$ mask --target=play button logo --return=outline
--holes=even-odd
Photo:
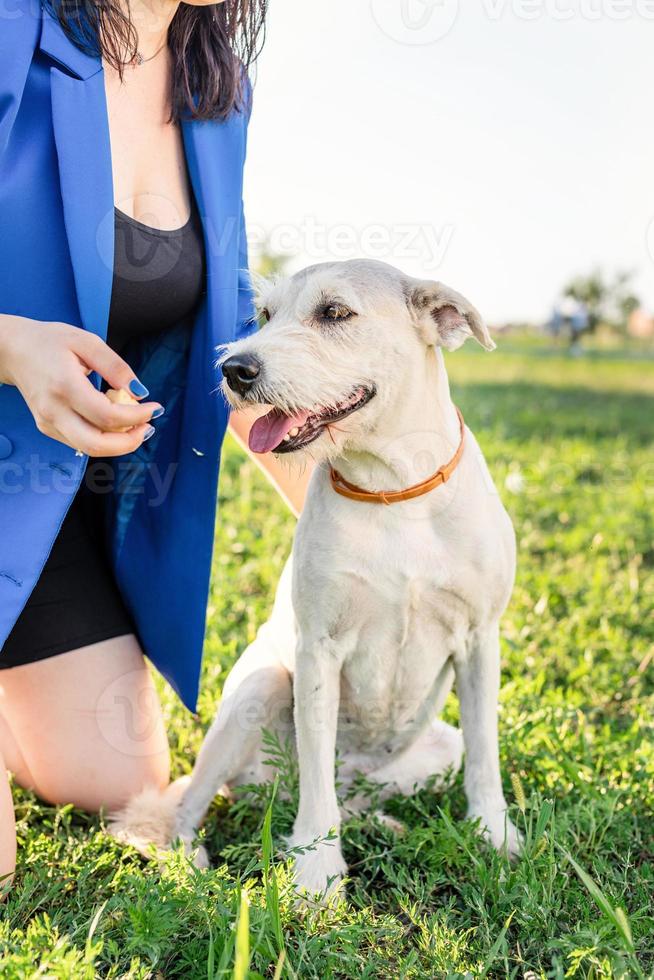
[[[378,27],[390,38],[401,44],[417,46],[432,44],[445,37],[453,28],[458,14],[459,0],[371,0],[371,13]]]

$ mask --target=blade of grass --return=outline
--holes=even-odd
[[[209,935],[209,945],[207,959],[207,980],[214,980],[215,976],[215,948],[213,931],[207,916],[207,927]]]
[[[482,971],[479,975],[479,980],[483,980],[487,975],[499,953],[502,946],[511,923],[512,918],[515,913],[511,912],[504,926],[500,932],[485,961]]]
[[[107,899],[97,910],[90,924],[86,941],[86,951],[88,956],[90,953],[94,934],[96,930],[102,914],[107,904]]]
[[[240,896],[240,906],[236,929],[235,960],[233,974],[233,980],[247,980],[249,971],[250,955],[249,901],[247,890],[243,889]]]
[[[282,951],[279,955],[279,957],[275,967],[274,975],[273,976],[273,980],[281,980],[282,972],[284,966],[286,955],[285,951]]]
[[[552,801],[548,800],[543,800],[539,811],[534,834],[534,839],[539,840],[542,836],[553,814],[554,808]]]
[[[265,815],[262,828],[262,845],[264,882],[266,895],[266,908],[271,918],[277,945],[277,952],[281,955],[285,950],[284,934],[281,919],[279,899],[279,888],[273,860],[272,815],[273,806],[277,791],[279,780],[277,775],[273,784],[270,802]]]
[[[575,860],[566,849],[559,845],[560,849],[577,874],[596,904],[608,920],[613,924],[622,940],[624,949],[632,959],[632,963],[638,976],[644,976],[635,958],[635,948],[630,925],[625,912],[620,908],[614,908],[610,901],[590,875]]]

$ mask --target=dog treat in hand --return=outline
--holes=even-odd
[[[105,394],[113,404],[134,405],[139,404],[138,400],[133,397],[131,393],[124,389],[108,389]],[[129,426],[117,431],[125,432],[129,431],[133,426]]]
[[[136,398],[129,392],[125,389],[107,389],[106,394],[110,401],[116,404],[122,404],[126,405],[133,404],[139,404]]]

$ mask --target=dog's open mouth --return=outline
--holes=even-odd
[[[310,410],[303,410],[291,415],[284,414],[280,409],[275,408],[255,421],[250,431],[249,446],[254,453],[265,453],[271,451],[278,453],[289,453],[304,447],[316,440],[328,426],[345,418],[361,408],[376,395],[375,387],[358,386],[349,397],[335,406]]]

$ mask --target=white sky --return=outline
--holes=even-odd
[[[267,230],[275,247],[298,254],[292,268],[312,262],[365,254],[392,262],[414,275],[442,279],[464,292],[492,322],[546,317],[558,290],[569,277],[600,265],[610,272],[626,267],[637,272],[636,287],[648,306],[654,309],[654,205],[654,135],[652,65],[654,45],[654,0],[420,0],[272,0],[267,44],[258,66],[246,178],[246,210],[251,239]]]

